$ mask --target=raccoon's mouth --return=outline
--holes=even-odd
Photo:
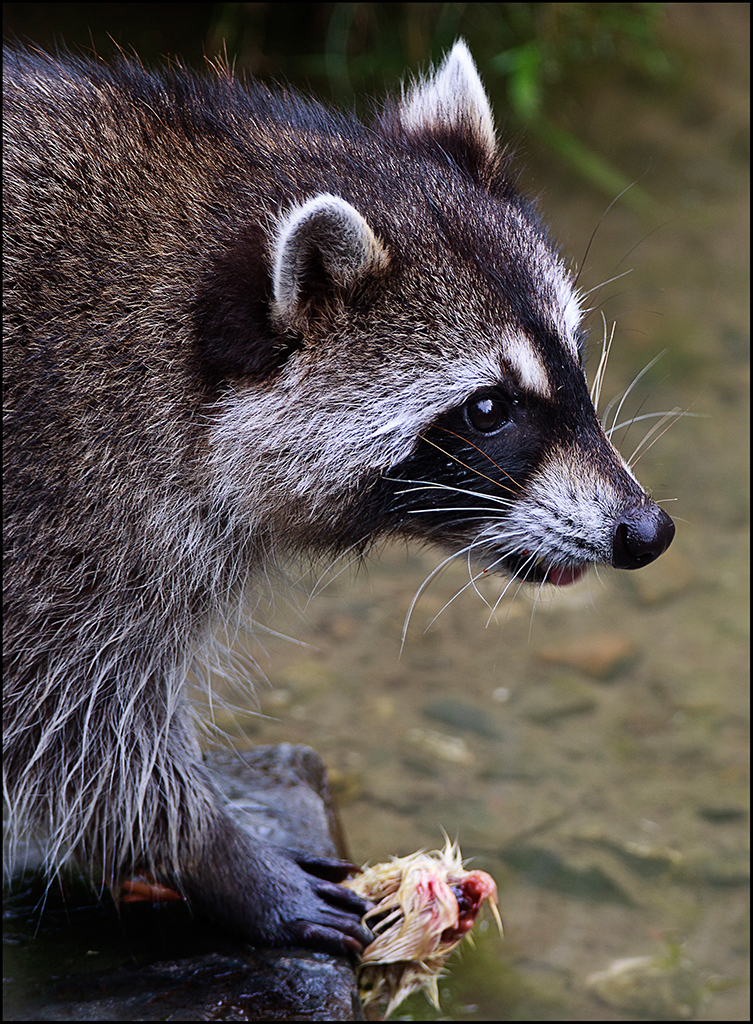
[[[588,564],[572,565],[556,564],[542,557],[533,560],[530,552],[525,550],[519,554],[507,556],[502,563],[503,571],[523,581],[533,583],[546,583],[560,587],[569,585],[578,581],[588,571]]]

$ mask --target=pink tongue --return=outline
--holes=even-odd
[[[556,586],[564,586],[569,585],[580,579],[586,570],[582,565],[581,567],[552,567],[547,570],[546,581],[547,582]]]

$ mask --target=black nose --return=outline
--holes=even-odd
[[[629,511],[624,514],[616,525],[614,533],[612,563],[614,567],[624,569],[635,569],[643,567],[653,561],[667,549],[675,535],[675,526],[670,516],[656,505],[652,503]]]

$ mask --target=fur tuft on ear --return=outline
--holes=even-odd
[[[333,285],[343,288],[349,288],[388,265],[388,254],[363,217],[351,204],[336,195],[320,194],[291,210],[281,219],[273,246],[273,313],[283,321],[294,321],[310,299]]]
[[[398,112],[400,121],[406,131],[417,134],[461,133],[477,145],[489,160],[495,157],[497,145],[492,110],[474,61],[465,42],[458,40],[441,65],[430,77],[413,85],[404,96]]]

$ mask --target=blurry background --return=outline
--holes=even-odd
[[[602,313],[617,326],[601,407],[620,395],[657,355],[628,397],[618,419],[676,410],[692,412],[648,439],[636,472],[677,521],[677,540],[658,563],[636,574],[605,571],[556,594],[525,593],[494,579],[468,588],[468,566],[453,564],[429,583],[413,611],[401,651],[403,624],[415,594],[443,557],[436,552],[389,547],[357,573],[326,565],[256,616],[295,641],[264,632],[249,640],[259,701],[244,704],[266,715],[216,713],[216,724],[238,745],[289,740],[314,745],[330,766],[353,858],[360,862],[442,845],[442,827],[498,881],[506,939],[483,927],[443,985],[443,1019],[656,1019],[747,1020],[747,857],[748,101],[748,4],[374,4],[3,4],[5,36],[47,47],[63,44],[111,57],[121,48],[157,65],[175,57],[196,68],[223,51],[239,70],[293,85],[368,115],[370,97],[437,61],[458,35],[466,38],[494,103],[500,135],[518,150],[521,186],[538,196],[545,219],[575,267],[584,263],[580,285],[591,292],[591,372],[598,361]],[[602,983],[600,1002],[588,977],[621,957],[653,956],[661,987],[646,977]],[[657,419],[643,419],[614,436],[629,457]],[[442,1019],[418,996],[403,1007],[403,1019]]]

